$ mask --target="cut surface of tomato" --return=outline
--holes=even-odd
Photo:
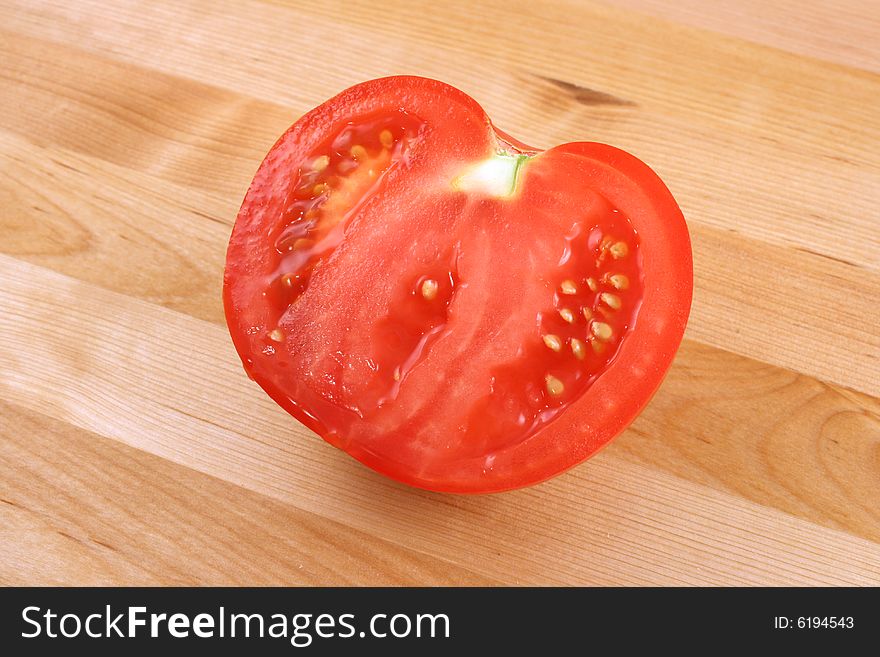
[[[477,102],[451,86],[425,78],[402,76],[364,82],[345,91],[301,118],[275,144],[258,170],[239,213],[228,248],[223,298],[231,335],[248,373],[274,400],[326,440],[383,474],[422,488],[453,492],[496,492],[540,482],[588,458],[632,422],[659,385],[682,338],[692,299],[691,245],[683,216],[664,183],[640,160],[608,145],[586,142],[571,143],[539,152],[496,130]]]

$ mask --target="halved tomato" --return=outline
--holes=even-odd
[[[260,167],[241,207],[229,245],[224,284],[225,315],[236,347],[250,376],[286,410],[329,442],[385,475],[425,489],[458,492],[501,491],[540,482],[586,459],[629,424],[657,389],[683,336],[692,294],[691,250],[685,220],[667,188],[645,164],[623,151],[598,143],[572,143],[538,152],[497,131],[476,101],[442,82],[416,77],[390,77],[355,85],[302,117],[275,144]]]

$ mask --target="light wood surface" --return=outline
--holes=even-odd
[[[115,2],[2,2],[0,14],[0,227],[0,584],[880,584],[880,48],[880,5],[873,3],[642,0],[507,2]],[[696,290],[687,338],[661,390],[633,426],[593,460],[542,486],[491,497],[446,496],[407,489],[367,470],[299,426],[246,378],[223,325],[220,288],[226,241],[241,199],[263,154],[297,116],[352,83],[392,73],[416,73],[446,80],[475,96],[502,129],[537,147],[584,139],[613,143],[636,154],[661,173],[684,209],[694,243]]]

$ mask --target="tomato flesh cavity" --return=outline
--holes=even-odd
[[[425,78],[399,77],[363,83],[318,107],[295,124],[270,151],[246,197],[230,241],[223,295],[231,334],[248,372],[278,403],[327,440],[373,468],[407,483],[429,489],[462,492],[499,491],[536,483],[575,465],[604,445],[636,416],[659,384],[683,335],[693,280],[686,224],[668,191],[648,167],[622,151],[598,144],[568,144],[540,153],[495,130],[477,103],[452,87]]]
[[[594,223],[575,223],[560,249],[559,266],[544,279],[548,302],[535,316],[535,332],[519,345],[514,358],[492,370],[489,394],[477,400],[467,414],[467,450],[476,453],[489,449],[494,450],[528,438],[578,398],[612,361],[638,314],[641,286],[637,236],[628,221],[615,209],[608,208]]]
[[[344,128],[316,148],[299,167],[283,207],[280,222],[267,227],[277,253],[274,271],[267,281],[267,291],[271,307],[280,313],[292,304],[307,286],[312,269],[329,255],[343,238],[347,218],[381,181],[383,175],[405,158],[410,140],[417,139],[422,124],[400,111],[397,116],[360,117],[358,121],[349,122]]]

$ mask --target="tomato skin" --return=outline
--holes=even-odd
[[[541,153],[494,129],[484,112],[471,97],[439,81],[402,76],[366,82],[347,90],[302,117],[275,144],[260,167],[241,208],[229,246],[224,283],[224,302],[229,329],[246,370],[277,403],[315,432],[375,470],[408,484],[432,490],[461,493],[497,492],[534,484],[560,473],[590,457],[631,423],[660,385],[682,338],[691,302],[692,284],[691,247],[684,218],[668,189],[647,165],[621,150],[603,144],[584,142],[565,144]],[[637,319],[627,331],[610,361],[584,393],[550,421],[522,440],[484,454],[461,452],[462,458],[436,460],[437,450],[406,447],[407,436],[395,432],[369,440],[351,439],[369,422],[339,411],[336,393],[315,394],[314,387],[292,386],[279,368],[288,362],[278,357],[289,345],[270,343],[273,359],[261,357],[266,343],[255,340],[252,329],[278,324],[294,335],[309,313],[272,317],[273,309],[260,303],[260,285],[277,254],[266,247],[267,228],[276,225],[295,181],[288,173],[302,167],[316,147],[355,116],[384,116],[403,107],[425,126],[407,156],[407,167],[387,170],[376,204],[430,183],[436,175],[450,179],[469,162],[480,160],[500,145],[505,151],[541,155],[533,160],[534,175],[565,189],[574,185],[590,187],[627,216],[641,244],[639,256],[644,279]],[[457,196],[447,194],[439,197],[452,208],[447,214],[453,215]],[[401,383],[386,381],[402,390],[409,384],[405,374]],[[315,285],[330,285],[325,274]],[[425,314],[427,323],[441,321]],[[340,423],[331,427],[326,417]]]

